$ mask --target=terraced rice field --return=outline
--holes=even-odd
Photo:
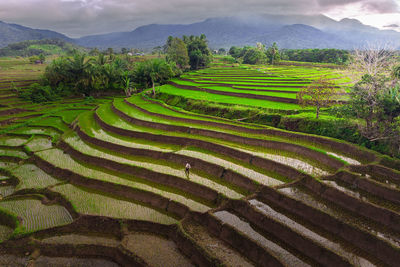
[[[284,131],[266,126],[244,123],[179,110],[142,94],[125,99],[117,98],[88,106],[81,103],[61,103],[56,110],[52,104],[41,107],[42,118],[8,126],[0,138],[0,259],[0,264],[35,264],[39,266],[51,266],[55,264],[93,266],[397,266],[400,259],[400,165],[398,161],[338,140]],[[290,98],[290,93],[317,76],[321,70],[313,71],[297,68],[291,74],[290,67],[271,68],[259,70],[221,67],[187,74],[183,79],[174,82],[218,91],[235,81],[232,92],[247,91],[250,84],[254,95]],[[198,93],[207,99],[220,94],[175,87],[168,85],[159,89],[169,93]],[[227,101],[239,101],[237,96],[221,96]],[[187,162],[192,166],[188,177],[183,170]],[[266,106],[267,100],[254,99]],[[334,79],[338,74],[326,71]],[[296,103],[283,104],[295,108]]]
[[[234,104],[245,105],[253,107],[261,107],[276,110],[297,110],[301,108],[297,105],[296,95],[302,87],[308,86],[311,82],[320,77],[323,76],[332,81],[336,84],[340,93],[346,90],[351,84],[351,80],[345,76],[346,74],[342,71],[325,68],[314,68],[297,66],[251,67],[243,67],[241,68],[217,65],[211,68],[183,75],[178,79],[171,80],[170,84],[159,87],[159,91],[168,95],[177,95],[192,99],[210,101],[225,104]],[[344,94],[337,97],[337,100],[345,101],[348,97]]]

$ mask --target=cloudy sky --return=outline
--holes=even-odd
[[[0,21],[16,23],[31,27],[55,30],[72,37],[78,37],[84,35],[133,30],[136,27],[152,23],[188,23],[200,21],[207,18],[221,16],[231,16],[241,14],[263,13],[274,14],[317,14],[321,13],[337,20],[344,18],[356,18],[365,24],[374,26],[383,29],[392,29],[400,31],[400,0],[0,0]]]

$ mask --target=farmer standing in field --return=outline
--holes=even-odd
[[[191,169],[191,165],[187,162],[185,168],[185,173],[188,179],[189,179],[190,169]]]

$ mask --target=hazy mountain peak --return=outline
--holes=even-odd
[[[359,21],[360,20],[348,18],[344,18],[339,21],[339,22],[343,24],[351,25],[360,26],[366,26]]]
[[[168,36],[196,35],[205,34],[212,48],[249,45],[253,45],[257,42],[268,44],[276,42],[280,48],[331,48],[352,49],[358,46],[362,46],[365,42],[371,42],[384,41],[394,43],[400,43],[400,33],[393,31],[382,31],[376,28],[365,25],[355,19],[343,19],[339,21],[334,20],[322,14],[316,15],[289,15],[256,14],[252,15],[210,18],[203,21],[190,24],[150,24],[139,27],[129,32],[118,32],[88,36],[73,40],[61,34],[51,31],[33,29],[19,25],[0,23],[0,47],[15,42],[26,40],[50,38],[58,38],[73,42],[86,47],[112,48],[132,47],[150,50],[154,47],[164,44]]]

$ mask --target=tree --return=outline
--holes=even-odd
[[[268,60],[269,64],[273,64],[272,65],[280,61],[280,56],[279,49],[276,43],[274,42],[272,46],[268,48],[266,53]]]
[[[45,61],[46,59],[46,58],[44,54],[42,52],[39,56],[39,59],[42,65]]]
[[[135,83],[140,86],[146,88],[152,87],[153,91],[153,95],[155,95],[155,86],[158,82],[158,84],[164,83],[173,77],[174,73],[170,64],[168,64],[165,60],[159,59],[151,59],[153,60],[148,60],[137,64],[133,72],[133,78]]]
[[[334,83],[324,77],[320,77],[319,79],[312,82],[309,86],[301,88],[297,94],[297,98],[299,105],[303,107],[312,106],[316,106],[316,118],[319,119],[320,108],[329,106],[335,103],[334,98],[337,95],[336,91],[336,87]]]
[[[163,51],[163,47],[161,46],[156,46],[155,48],[154,46],[152,53],[157,54],[158,54],[159,59],[161,56],[161,52]]]
[[[256,45],[257,50],[264,52],[265,48],[265,45],[261,44],[263,43],[257,42]]]
[[[243,57],[243,63],[246,64],[263,64],[265,63],[267,58],[266,57],[265,53],[257,48],[251,48],[247,50]]]
[[[387,78],[383,76],[376,76],[374,77],[366,73],[359,82],[354,85],[350,93],[350,98],[349,105],[359,119],[364,120],[365,124],[359,126],[363,135],[371,141],[374,141],[384,139],[388,139],[390,132],[393,127],[394,120],[400,113],[400,102],[399,85],[392,87]]]
[[[178,67],[183,70],[188,68],[189,64],[189,61],[188,50],[185,43],[179,38],[176,37],[171,39],[169,37],[167,44],[166,56],[167,62],[175,62]]]
[[[399,133],[400,125],[400,121],[398,118],[400,114],[400,94],[399,90],[400,86],[397,76],[397,70],[394,51],[385,47],[368,47],[367,49],[361,50],[355,50],[352,56],[352,61],[349,68],[354,72],[354,77],[358,82],[351,88],[349,106],[357,118],[361,119],[364,122],[359,124],[359,128],[362,135],[372,142],[377,141],[388,144],[388,149],[394,155],[400,153],[400,137]]]
[[[111,55],[115,53],[114,52],[113,48],[109,47],[108,49],[107,47],[106,53],[107,55]]]
[[[221,55],[226,55],[226,51],[225,48],[221,48],[218,50],[218,54]]]
[[[95,49],[91,49],[91,51],[89,53],[90,56],[96,56],[100,54],[100,52],[98,48],[93,48]]]
[[[208,46],[208,42],[205,35],[203,34],[199,36],[183,36],[183,40],[185,43],[187,47],[190,67],[195,70],[201,68],[203,68],[208,67],[212,60],[212,55],[210,50]]]
[[[235,46],[233,46],[229,49],[229,53],[228,51],[229,55],[230,55],[234,58],[237,59],[239,58],[242,50],[243,49]]]
[[[70,74],[70,81],[74,84],[74,88],[78,91],[83,93],[88,97],[93,89],[92,84],[93,79],[92,78],[93,70],[92,65],[93,59],[87,59],[85,54],[76,53],[73,57],[68,59],[68,65],[67,67]]]
[[[375,46],[370,45],[364,49],[356,49],[351,57],[351,62],[348,68],[352,71],[354,79],[361,81],[363,75],[367,74],[372,77],[375,77],[387,74],[395,66],[396,62],[394,58],[394,51],[388,47],[382,46]]]

